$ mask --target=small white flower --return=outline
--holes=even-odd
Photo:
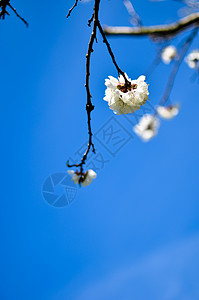
[[[161,55],[161,57],[163,61],[165,64],[169,64],[177,55],[177,50],[174,46],[170,45],[170,46],[165,47],[162,52]]]
[[[118,115],[132,113],[140,109],[140,106],[144,105],[147,99],[149,94],[148,90],[148,86],[145,81],[145,76],[141,76],[136,80],[132,80],[125,74],[126,77],[129,83],[128,87],[125,83],[125,80],[121,74],[118,79],[111,76],[105,80],[105,84],[107,87],[105,94],[104,100],[108,102],[109,107],[114,111],[114,113]]]
[[[90,169],[83,174],[81,182],[79,182],[79,180],[81,176],[81,174],[77,172],[76,172],[73,170],[69,170],[67,171],[69,175],[70,175],[72,180],[73,180],[75,184],[82,183],[82,184],[84,187],[88,185],[90,185],[90,184],[93,180],[94,179],[96,178],[97,174],[91,169]]]
[[[197,49],[195,50],[194,50],[190,53],[188,55],[185,59],[186,62],[190,68],[195,69],[199,67],[199,50]]]
[[[134,132],[139,136],[145,141],[148,141],[158,133],[159,123],[159,121],[157,117],[149,114],[145,114],[139,121],[137,125],[134,126]]]
[[[175,105],[171,105],[166,107],[162,106],[158,106],[157,109],[156,109],[160,117],[164,118],[165,119],[171,119],[176,116],[179,112],[179,105],[177,104]]]
[[[82,184],[84,187],[88,185],[90,185],[90,184],[93,180],[94,179],[96,178],[97,174],[91,169],[90,169],[85,173],[84,182],[83,180]]]

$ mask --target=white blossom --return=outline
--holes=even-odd
[[[179,105],[177,104],[173,105],[171,105],[166,107],[162,106],[158,106],[156,109],[160,117],[164,118],[165,119],[171,119],[176,116],[179,112]]]
[[[141,137],[143,141],[148,141],[158,133],[159,123],[159,121],[157,117],[149,114],[145,114],[139,121],[137,125],[134,126],[134,131],[137,135]]]
[[[90,184],[93,180],[94,179],[96,178],[97,174],[91,169],[90,169],[83,174],[81,182],[79,182],[79,180],[81,176],[82,175],[78,172],[73,171],[75,170],[69,170],[67,171],[69,175],[70,175],[72,180],[73,180],[75,184],[81,183],[84,187],[88,185],[90,185]]]
[[[186,62],[190,68],[194,69],[199,67],[199,50],[197,49],[194,50],[190,53],[188,55],[185,59]]]
[[[162,52],[161,55],[161,57],[163,61],[165,64],[169,64],[177,55],[177,50],[174,46],[170,45],[170,46],[165,47]]]
[[[97,174],[91,169],[90,169],[85,173],[84,178],[84,182],[83,180],[82,184],[84,187],[88,185],[90,185],[90,184],[93,180],[94,179],[96,178]]]
[[[140,109],[140,106],[144,105],[147,99],[149,94],[148,90],[148,86],[145,81],[145,76],[141,76],[136,80],[132,80],[125,74],[126,77],[130,84],[128,85],[125,84],[125,80],[121,74],[118,79],[111,76],[105,80],[105,84],[107,87],[105,94],[104,100],[108,102],[109,107],[114,111],[114,113],[118,115],[132,113]]]

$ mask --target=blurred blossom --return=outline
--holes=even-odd
[[[82,183],[82,184],[84,187],[88,185],[90,185],[90,184],[93,180],[94,179],[98,176],[97,175],[92,169],[89,169],[85,174],[84,179]]]
[[[162,117],[164,119],[171,119],[176,116],[179,112],[179,104],[174,104],[176,105],[171,105],[166,107],[162,106],[158,106],[157,109],[156,109],[160,117]]]
[[[136,134],[141,137],[142,140],[147,142],[148,141],[156,135],[157,135],[159,126],[159,121],[157,117],[149,114],[145,114],[139,121],[140,122],[136,125],[135,125],[133,129]]]
[[[198,65],[199,59],[199,50],[197,49],[194,50],[190,53],[188,55],[185,59],[186,62],[190,68],[195,69],[199,67],[199,63]]]
[[[171,46],[166,46],[168,47],[164,48],[161,54],[162,59],[165,64],[169,64],[177,55],[177,50],[174,46],[170,45]]]

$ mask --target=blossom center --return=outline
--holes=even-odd
[[[137,84],[126,83],[122,84],[120,82],[117,86],[117,90],[118,88],[121,92],[125,93],[129,91],[134,90],[137,88]]]

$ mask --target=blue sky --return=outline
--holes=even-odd
[[[133,133],[131,123],[122,116],[116,117],[103,100],[105,88],[104,81],[109,75],[118,76],[99,35],[92,58],[91,89],[95,109],[92,115],[92,123],[97,151],[106,161],[100,168],[97,179],[87,188],[78,189],[75,199],[70,205],[58,208],[48,204],[43,197],[42,190],[43,183],[50,175],[67,171],[65,163],[69,157],[76,158],[76,153],[87,141],[86,114],[85,110],[86,96],[84,85],[85,77],[85,56],[91,29],[87,27],[87,20],[91,17],[93,1],[79,5],[68,20],[64,17],[74,1],[60,1],[58,5],[51,1],[44,1],[36,8],[34,0],[13,2],[14,7],[28,20],[30,25],[28,29],[12,14],[1,22],[1,119],[1,179],[3,191],[1,199],[1,277],[2,287],[0,293],[1,299],[74,300],[133,300],[187,300],[199,298],[198,280],[199,276],[199,219],[198,188],[199,168],[198,155],[199,151],[198,84],[190,81],[193,72],[183,63],[178,75],[171,97],[172,102],[181,102],[180,114],[170,122],[162,121],[158,135],[150,143],[144,143]],[[147,38],[114,38],[109,39],[120,67],[133,79],[144,73],[155,55],[156,46]],[[149,25],[174,21],[177,17],[177,9],[181,7],[179,3],[168,1],[158,3],[134,0],[134,6],[145,24]],[[128,25],[128,16],[121,1],[105,0],[101,2],[100,17],[102,24],[113,25]],[[151,105],[157,104],[162,94],[171,67],[161,64],[148,79]],[[126,142],[120,149],[106,149],[100,139],[101,130],[107,123],[119,127]],[[198,37],[193,44],[191,49],[198,48]],[[174,44],[178,43],[181,39],[175,39]]]

